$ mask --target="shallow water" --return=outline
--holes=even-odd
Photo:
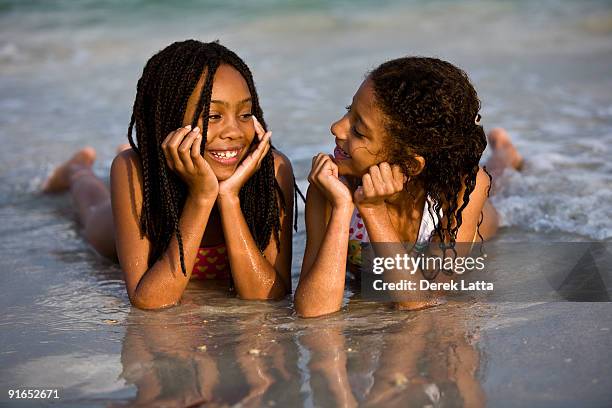
[[[62,406],[184,406],[207,401],[213,406],[348,406],[353,403],[381,406],[601,406],[609,400],[611,362],[609,357],[612,323],[609,303],[483,302],[451,303],[422,312],[398,313],[381,304],[359,300],[349,287],[343,312],[329,317],[309,320],[296,319],[289,300],[277,302],[247,302],[229,296],[226,289],[192,282],[180,306],[157,312],[143,312],[129,307],[118,267],[93,260],[90,253],[80,257],[58,255],[68,270],[79,270],[78,265],[88,265],[82,273],[59,272],[57,278],[41,279],[49,270],[20,277],[21,285],[37,289],[31,294],[20,292],[21,302],[3,301],[1,383],[3,388],[59,388]]]
[[[143,312],[130,308],[118,267],[95,256],[80,238],[68,196],[44,197],[36,191],[49,169],[86,143],[98,149],[97,172],[105,178],[116,146],[124,141],[137,79],[148,56],[172,41],[189,37],[218,39],[244,57],[253,70],[275,145],[291,158],[299,185],[305,187],[312,154],[332,149],[329,124],[340,116],[366,71],[387,58],[408,54],[435,55],[458,64],[468,72],[481,96],[484,127],[506,126],[526,160],[524,172],[506,172],[503,189],[493,200],[503,217],[502,241],[611,240],[612,167],[609,160],[612,140],[612,9],[607,1],[479,2],[385,2],[373,7],[365,2],[266,2],[257,7],[229,1],[224,6],[192,0],[179,9],[156,2],[68,2],[38,3],[0,1],[0,276],[3,280],[0,301],[0,403],[6,403],[8,388],[59,388],[61,406],[152,405],[183,406],[202,400],[212,405],[333,406],[355,402],[391,406],[606,406],[612,405],[612,307],[609,303],[535,302],[474,302],[446,305],[420,313],[398,313],[378,304],[357,299],[354,288],[347,289],[344,311],[326,318],[303,320],[295,318],[289,299],[279,302],[243,302],[225,292],[191,285],[181,306],[160,312]],[[294,240],[293,276],[296,281],[303,251],[303,223]],[[520,284],[528,283],[527,268],[515,274]]]

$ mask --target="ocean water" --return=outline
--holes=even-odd
[[[191,285],[181,306],[163,312],[143,312],[130,308],[118,267],[96,256],[81,239],[68,196],[40,196],[38,188],[52,167],[86,144],[98,149],[97,174],[106,179],[116,145],[124,142],[136,85],[146,59],[172,41],[190,38],[218,40],[241,55],[252,69],[274,144],[292,160],[298,183],[305,192],[311,156],[333,149],[329,125],[340,116],[366,73],[384,60],[404,55],[438,56],[465,68],[480,95],[484,128],[506,127],[526,161],[522,172],[506,171],[502,189],[492,198],[504,225],[498,241],[609,241],[612,236],[612,75],[612,7],[608,1],[379,1],[299,1],[219,2],[191,0],[174,7],[162,1],[0,1],[0,275],[3,295],[0,299],[0,401],[8,403],[8,388],[59,388],[59,406],[155,405],[180,407],[206,400],[212,405],[327,406],[359,404],[479,406],[611,406],[611,303],[530,302],[449,304],[423,313],[398,313],[360,299],[349,287],[343,312],[326,318],[305,321],[294,317],[290,299],[280,302],[245,302],[227,296],[225,291]],[[294,242],[293,276],[296,281],[302,257],[304,235],[303,220]]]

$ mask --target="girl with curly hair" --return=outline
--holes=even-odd
[[[478,165],[487,142],[479,116],[480,102],[465,72],[447,62],[435,58],[407,57],[385,62],[370,73],[356,92],[346,114],[330,127],[336,143],[333,156],[321,153],[313,158],[306,207],[307,241],[299,283],[295,295],[295,306],[299,315],[309,318],[338,311],[342,304],[347,266],[358,278],[362,261],[359,251],[367,243],[411,244],[407,254],[415,256],[432,242],[444,243],[455,249],[457,243],[471,243],[491,237],[497,229],[497,214],[488,199],[492,175]],[[489,137],[494,151],[490,164],[497,174],[506,166],[520,167],[521,159],[503,129],[495,129]],[[414,310],[438,304],[437,296],[421,293],[412,300],[394,302],[398,307]]]
[[[290,163],[286,157],[272,147],[251,72],[245,63],[233,52],[216,42],[206,43],[190,40],[174,43],[154,55],[147,63],[139,80],[128,133],[130,146],[118,154],[112,163],[110,191],[92,171],[96,151],[86,147],[54,171],[43,187],[46,192],[70,191],[75,201],[85,238],[98,252],[111,258],[117,257],[123,270],[129,299],[134,306],[145,309],[160,308],[178,304],[190,278],[221,279],[232,283],[239,297],[247,299],[268,299],[281,298],[291,291],[292,216],[294,196],[294,179]]]

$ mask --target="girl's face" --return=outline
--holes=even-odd
[[[360,177],[364,175],[370,167],[385,161],[384,147],[387,140],[384,124],[384,116],[375,103],[375,96],[372,81],[366,78],[354,96],[351,105],[347,107],[347,113],[331,126],[331,133],[335,136],[336,146],[334,150],[334,161],[338,167],[339,174]]]
[[[238,71],[230,65],[221,64],[214,75],[207,135],[204,157],[220,181],[225,180],[232,175],[241,161],[249,152],[249,148],[255,136],[255,131],[252,116],[252,100],[246,81]],[[183,119],[183,126],[191,124],[200,96],[202,87],[206,77],[205,72],[201,77],[194,91],[188,99],[187,106]],[[198,126],[202,128],[204,119],[198,118]]]

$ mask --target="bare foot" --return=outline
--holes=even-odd
[[[131,149],[131,145],[127,143],[125,143],[117,146],[116,150],[116,154],[118,154],[126,150],[127,150]]]
[[[85,147],[77,152],[68,160],[56,168],[43,184],[41,189],[45,193],[55,193],[67,190],[70,186],[70,178],[72,173],[83,168],[91,168],[96,158],[96,153],[94,149],[90,147]]]
[[[510,166],[517,170],[521,169],[523,165],[523,159],[514,145],[505,129],[501,128],[494,128],[489,133],[488,138],[490,145],[493,150],[493,154],[497,156]]]

